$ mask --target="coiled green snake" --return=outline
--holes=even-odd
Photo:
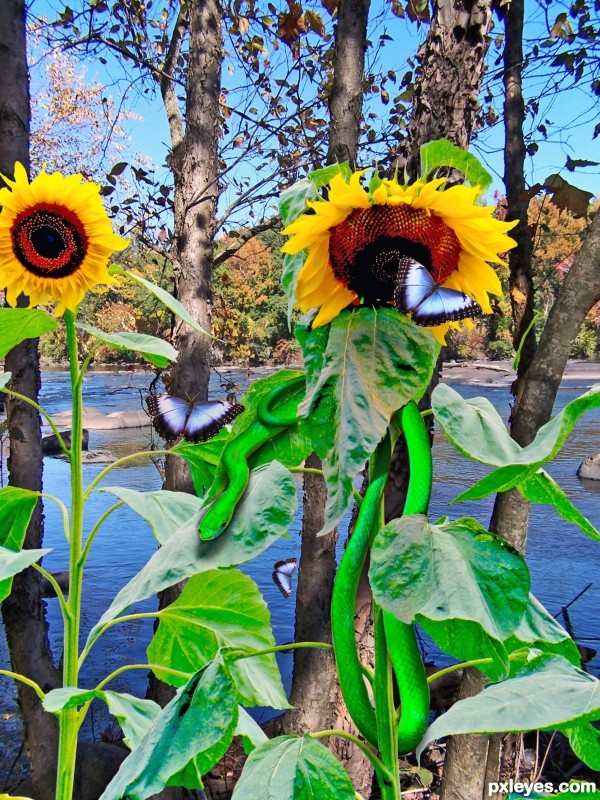
[[[354,622],[355,601],[361,572],[379,520],[384,488],[388,477],[390,461],[389,437],[385,437],[388,445],[380,444],[372,460],[370,481],[361,505],[355,527],[340,563],[333,590],[331,619],[334,648],[341,690],[349,713],[357,728],[368,742],[377,747],[377,724],[376,713],[369,696],[357,650]],[[305,392],[305,376],[296,376],[278,385],[263,396],[258,404],[255,421],[226,445],[213,483],[205,499],[205,505],[212,503],[200,523],[199,534],[203,540],[215,539],[226,529],[246,488],[250,473],[248,458],[279,432],[298,423],[298,405]],[[398,751],[406,754],[414,749],[421,739],[427,726],[429,711],[429,692],[423,663],[419,653],[413,625],[404,623],[384,610],[383,615],[386,641],[402,702],[398,733]],[[400,410],[400,422],[408,450],[410,465],[410,480],[403,514],[426,513],[431,490],[432,472],[430,445],[426,428],[415,402],[410,402]]]

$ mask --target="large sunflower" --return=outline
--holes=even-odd
[[[82,183],[82,175],[64,176],[60,173],[47,174],[44,170],[30,183],[24,167],[16,162],[13,181],[2,177],[11,188],[0,188],[0,287],[6,287],[8,304],[15,306],[20,292],[28,296],[30,305],[35,305],[49,299],[58,301],[58,314],[67,309],[74,311],[83,298],[86,291],[97,284],[112,282],[107,270],[108,259],[114,250],[124,250],[128,243],[113,232],[99,194],[100,187],[93,183]]]
[[[480,187],[456,186],[443,190],[445,179],[421,180],[404,187],[395,180],[378,181],[372,191],[365,190],[361,184],[362,171],[351,174],[348,183],[339,173],[330,181],[327,198],[307,202],[311,210],[286,227],[283,233],[292,237],[282,248],[285,253],[295,254],[305,249],[309,252],[297,278],[296,302],[303,312],[319,308],[313,327],[328,323],[350,304],[393,305],[398,283],[406,273],[406,264],[416,262],[428,272],[434,288],[440,286],[460,292],[476,301],[479,313],[492,313],[488,294],[501,294],[501,285],[495,271],[485,262],[504,263],[499,255],[517,244],[506,234],[517,222],[504,222],[493,218],[493,208],[474,204],[481,192]],[[442,344],[449,327],[461,327],[455,316],[431,328]],[[471,325],[470,319],[460,319],[464,324]]]

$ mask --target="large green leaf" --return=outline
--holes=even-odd
[[[187,493],[162,490],[154,492],[140,492],[123,487],[104,487],[101,491],[113,494],[118,497],[149,523],[153,533],[159,544],[165,544],[172,534],[178,530],[193,517],[197,517],[201,507],[201,499]]]
[[[441,425],[453,446],[462,454],[473,460],[486,464],[501,466],[511,464],[518,458],[522,449],[510,436],[504,422],[488,398],[478,397],[466,400],[456,391],[446,384],[438,384],[433,391],[431,401],[432,409],[437,422]]]
[[[148,658],[150,663],[174,668],[189,673],[195,672],[214,659],[221,647],[248,650],[259,650],[275,646],[268,609],[254,581],[238,570],[211,570],[191,577],[180,596],[170,605],[159,612],[160,624],[148,648]],[[241,702],[247,706],[263,705],[278,708],[289,708],[274,653],[257,657],[240,659],[232,662],[230,668]],[[175,686],[184,682],[168,673],[155,669],[155,674],[162,680]]]
[[[529,602],[522,620],[509,638],[504,643],[509,653],[519,650],[525,646],[546,653],[553,653],[561,656],[576,666],[580,665],[581,658],[575,643],[566,631],[532,594],[529,595]]]
[[[372,547],[369,577],[375,600],[384,608],[406,623],[412,622],[417,614],[432,620],[464,619],[478,622],[485,631],[502,641],[517,628],[528,604],[529,573],[523,557],[503,539],[487,531],[475,520],[464,518],[439,525],[430,524],[424,515],[412,515],[393,520],[377,533]]]
[[[168,309],[194,329],[209,336],[212,336],[198,324],[180,302],[173,297],[170,293],[158,286],[140,276],[122,269],[119,265],[112,264],[109,269],[110,274],[115,275],[123,275],[142,286],[159,299]]]
[[[516,676],[505,681],[487,686],[479,695],[459,701],[444,714],[436,719],[428,729],[417,750],[417,758],[429,742],[446,736],[465,733],[479,733],[486,734],[504,732],[520,733],[532,730],[557,728],[573,722],[582,723],[600,718],[600,680],[578,669],[561,657],[544,655],[535,659],[520,671]]]
[[[175,697],[155,718],[147,732],[131,755],[123,762],[117,774],[101,796],[101,800],[142,800],[160,791],[177,775],[181,786],[186,787],[185,778],[190,762],[194,761],[193,777],[206,772],[223,756],[232,740],[237,722],[238,708],[233,680],[226,666],[220,661],[215,661],[191,678],[177,693]],[[191,780],[186,788],[198,788],[197,780]]]
[[[378,532],[372,547],[369,577],[375,600],[384,608],[406,623],[416,620],[445,651],[460,659],[493,658],[493,664],[481,668],[493,678],[505,674],[507,667],[507,654],[502,643],[518,626],[528,604],[529,573],[522,556],[502,539],[488,532],[474,520],[466,518],[437,525],[429,524],[425,515],[413,515],[394,520]]]
[[[474,155],[458,147],[445,139],[428,142],[420,148],[421,176],[428,179],[432,172],[441,167],[449,167],[459,170],[464,176],[467,183],[473,186],[478,185],[483,191],[491,186],[493,178]]]
[[[4,359],[8,352],[16,345],[29,338],[36,338],[48,332],[55,330],[58,326],[56,320],[45,312],[38,309],[0,308],[0,359]]]
[[[303,178],[281,193],[279,203],[279,208],[284,224],[288,225],[296,219],[307,210],[306,200],[316,200],[317,194],[314,185],[307,178]]]
[[[0,572],[0,600],[6,598],[10,593],[12,585],[12,576],[39,560],[49,550],[31,550],[20,553],[33,511],[38,501],[39,495],[35,492],[17,487],[7,486],[0,489],[0,546],[2,550]]]
[[[141,699],[126,693],[119,693],[107,690],[84,690],[73,687],[66,687],[52,690],[46,694],[43,703],[44,709],[50,713],[58,713],[67,708],[79,707],[96,698],[105,702],[110,712],[117,720],[124,734],[124,742],[130,750],[134,750],[143,739],[161,710],[160,706],[152,700]]]
[[[589,521],[571,502],[564,492],[546,471],[541,469],[529,478],[519,483],[518,490],[530,502],[541,504],[552,504],[563,519],[576,525],[588,536],[596,541],[600,541],[600,533]]]
[[[424,328],[414,325],[392,309],[357,308],[340,314],[328,327],[311,332],[298,325],[297,334],[304,352],[307,381],[307,395],[301,410],[310,417],[310,428],[315,449],[322,460],[328,492],[324,529],[329,530],[337,524],[350,505],[355,478],[384,435],[394,413],[409,401],[421,397],[429,384],[439,348],[432,334]]]
[[[479,397],[465,402],[456,391],[445,385],[438,385],[432,394],[432,407],[437,420],[442,425],[455,448],[474,460],[500,467],[457,497],[455,501],[476,500],[498,491],[504,491],[530,479],[538,469],[553,458],[560,450],[580,416],[587,411],[600,406],[600,387],[595,387],[585,394],[567,404],[561,412],[539,429],[532,443],[523,448],[511,441],[500,417],[487,400]],[[561,509],[566,511],[565,503],[559,503]]]
[[[335,798],[335,800],[354,800],[355,796],[351,781],[339,762],[331,752],[320,743],[308,737],[281,736],[274,739],[258,747],[250,755],[232,794],[232,800],[258,800],[262,798],[277,798],[277,800],[315,800],[315,798]]]
[[[216,568],[238,565],[257,556],[289,529],[297,507],[296,484],[290,472],[276,461],[252,472],[248,486],[231,523],[223,535],[214,541],[200,542],[197,531],[200,514],[194,517],[179,530],[172,534],[167,543],[154,553],[144,567],[117,595],[107,610],[89,634],[88,643],[95,639],[103,625],[125,611],[131,605],[156,594],[160,591],[194,574]]]
[[[138,353],[148,361],[157,367],[166,368],[177,359],[177,352],[169,342],[156,337],[134,332],[127,332],[107,333],[85,323],[77,323],[77,327],[93,336],[98,340],[117,350],[128,350]]]

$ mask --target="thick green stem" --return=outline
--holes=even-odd
[[[398,764],[398,733],[393,695],[393,679],[392,666],[388,650],[382,609],[374,603],[375,676],[374,681],[374,696],[377,725],[377,733],[380,757],[386,769],[386,774],[380,784],[381,800],[401,800]]]
[[[83,572],[81,561],[84,509],[82,457],[82,419],[83,409],[74,313],[66,310],[65,319],[70,366],[70,376],[72,391],[72,428],[69,455],[71,471],[71,505],[69,547],[69,596],[66,604],[63,661],[63,687],[77,687],[79,669],[78,660]],[[84,715],[75,707],[63,710],[58,716],[60,732],[57,779],[56,800],[72,800],[78,733]]]

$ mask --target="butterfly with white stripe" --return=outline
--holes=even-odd
[[[434,281],[429,271],[420,263],[410,258],[401,258],[399,262],[394,300],[397,309],[404,314],[410,314],[413,321],[418,325],[431,327],[452,321],[481,317],[484,313],[480,305],[472,298],[460,291],[443,287]]]
[[[272,575],[273,580],[285,598],[289,598],[292,591],[292,577],[297,567],[297,558],[289,558],[275,563]]]
[[[211,401],[192,403],[171,395],[150,395],[147,399],[148,410],[154,427],[158,434],[168,441],[173,441],[181,436],[188,441],[195,443],[202,442],[213,437],[226,425],[231,422],[244,410],[242,405],[234,404],[224,401]]]

